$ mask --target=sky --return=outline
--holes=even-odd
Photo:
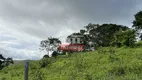
[[[80,29],[84,29],[84,25],[85,26],[89,23],[99,24],[108,23],[114,23],[127,26],[130,27],[132,26],[132,21],[134,20],[134,16],[138,11],[142,10],[142,0],[0,0],[0,54],[4,55],[4,57],[12,57],[13,59],[22,60],[26,59],[37,60],[42,58],[44,54],[47,54],[45,52],[41,52],[39,49],[40,41],[46,39],[51,36],[59,38],[62,42],[65,42],[66,37],[72,33],[75,32],[79,32]]]

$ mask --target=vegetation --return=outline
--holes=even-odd
[[[54,38],[50,37],[46,40],[42,40],[40,43],[40,49],[41,51],[45,50],[46,51],[48,56],[49,56],[49,51],[55,51],[57,52],[58,49],[57,49],[59,45],[60,43],[61,45],[61,41],[57,38]],[[43,57],[48,57],[46,55]],[[57,54],[53,55],[56,56],[56,55]],[[55,53],[56,52],[54,52],[54,53]]]
[[[141,59],[142,53],[142,46],[140,47],[141,46],[135,48],[121,47],[122,48],[108,47],[102,47],[97,50],[98,51],[90,52],[81,52],[72,54],[72,56],[65,55],[61,55],[57,57],[56,61],[55,62],[54,58],[44,58],[38,61],[30,61],[29,70],[29,80],[141,80],[142,78],[141,76],[142,72],[141,65],[142,67],[142,57]],[[0,79],[3,80],[19,80],[24,78],[24,64],[14,64],[16,65],[11,65],[6,67],[0,71],[1,74]],[[136,44],[138,45],[142,43],[140,42]]]
[[[142,32],[141,34],[142,28],[142,11],[140,11],[134,15],[135,19],[133,22],[133,26],[131,27],[134,27],[137,32],[138,35],[136,36],[140,37],[141,41],[142,39]]]
[[[133,27],[135,27],[137,29],[142,29],[142,11],[140,11],[134,15],[135,19],[133,22]]]
[[[7,57],[9,58],[4,58],[2,54],[0,54],[0,71],[2,68],[14,63],[12,58]]]
[[[82,40],[86,48],[87,47],[88,47],[90,42],[94,43],[93,44],[93,47],[96,47],[94,48],[102,46],[104,47],[113,46],[119,46],[117,47],[126,46],[132,47],[135,41],[136,33],[137,32],[133,29],[131,29],[126,26],[114,24],[101,24],[103,25],[89,23],[86,27],[85,25],[85,30],[81,29],[79,33],[72,33],[75,35],[83,35],[84,37],[83,39],[85,40]],[[68,36],[69,38],[72,34]],[[84,33],[89,33],[87,34]]]
[[[113,41],[111,41],[112,45],[116,45],[118,47],[126,46],[129,47],[133,47],[135,43],[136,39],[135,41],[136,33],[135,35],[135,30],[129,30],[123,31],[120,29],[119,31],[114,34]]]

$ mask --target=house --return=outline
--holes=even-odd
[[[73,34],[69,36],[68,36],[66,41],[71,44],[83,44],[84,42],[84,35],[78,34],[80,33],[76,33],[74,34]]]

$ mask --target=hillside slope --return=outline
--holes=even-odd
[[[74,53],[74,54],[70,56],[66,55],[61,55],[57,57],[56,61],[52,58],[47,59],[43,59],[39,61],[30,61],[29,70],[29,80],[141,80],[142,78],[142,48],[118,48],[116,49],[104,48],[100,50],[93,52],[86,52]],[[0,79],[7,80],[23,80],[24,76],[24,64],[15,64],[17,65],[12,65],[4,68],[4,69],[0,71]]]

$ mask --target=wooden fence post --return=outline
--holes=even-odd
[[[24,80],[28,80],[28,72],[29,62],[25,62],[25,69]]]

